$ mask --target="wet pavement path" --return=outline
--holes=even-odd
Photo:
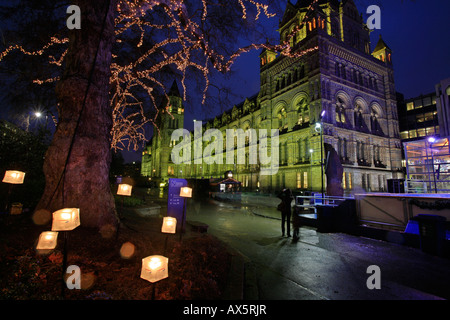
[[[450,299],[450,260],[429,255],[417,249],[376,240],[339,233],[318,233],[314,228],[306,227],[301,228],[299,242],[293,242],[291,238],[281,237],[281,224],[279,220],[266,218],[252,213],[276,209],[259,205],[254,207],[250,204],[226,203],[208,199],[201,202],[189,202],[187,209],[187,220],[204,222],[209,225],[208,232],[216,236],[243,255],[246,260],[246,278],[254,281],[246,286],[254,286],[253,294],[246,293],[243,298],[269,300],[306,300],[349,299],[354,300],[389,299]],[[367,289],[367,280],[372,274],[367,274],[367,268],[373,264],[380,268],[381,289]]]

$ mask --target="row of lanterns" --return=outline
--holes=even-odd
[[[77,208],[66,208],[57,211],[53,213],[52,218],[52,226],[51,231],[46,231],[41,233],[36,248],[38,250],[50,250],[55,248],[57,244],[58,231],[69,231],[73,230],[80,225],[80,210]]]
[[[160,255],[153,255],[142,259],[141,278],[150,282],[154,283],[164,279],[168,277],[168,264],[169,260],[167,257]],[[167,234],[176,234],[177,219],[173,217],[164,217],[161,232]],[[184,199],[192,197],[192,188],[186,187],[182,187],[180,190],[180,196],[184,198]],[[184,215],[185,205],[183,211],[183,221],[184,219]]]
[[[162,255],[152,255],[142,259],[142,264],[140,277],[145,280],[154,283],[164,279],[168,277],[168,267],[169,259]],[[175,234],[177,225],[177,219],[173,217],[164,217],[161,232],[167,234]],[[132,186],[127,184],[119,184],[118,188],[117,195],[126,196],[131,196],[132,192]],[[180,190],[180,196],[184,198],[192,197],[192,188],[186,187],[182,187]]]
[[[161,255],[152,255],[142,259],[142,265],[140,277],[152,283],[159,281],[168,277],[168,258]],[[166,233],[176,233],[176,218],[168,217],[164,217],[161,232]],[[118,187],[117,195],[124,196],[131,196],[132,190],[132,186],[127,184],[119,184]]]
[[[57,244],[58,231],[69,231],[73,230],[80,225],[80,210],[77,208],[66,208],[57,211],[53,213],[52,218],[52,226],[51,231],[46,231],[41,233],[39,237],[38,243],[36,247],[37,250],[51,250],[55,248]],[[127,184],[120,184],[118,190],[117,194],[125,196],[131,196],[132,186]]]
[[[57,246],[58,232],[63,231],[69,231],[73,230],[80,225],[80,208],[65,208],[52,213],[52,224],[51,231],[45,231],[40,234],[36,248],[38,250],[52,250]],[[141,278],[153,283],[159,281],[168,277],[168,258],[161,255],[152,255],[142,259]],[[20,171],[7,170],[2,182],[12,184],[23,184],[25,173]],[[167,234],[176,234],[177,219],[173,217],[164,217],[161,232]],[[132,190],[132,186],[127,184],[119,184],[117,194],[123,196],[131,196]],[[185,199],[192,196],[192,188],[186,187],[180,188],[180,196]],[[184,220],[184,211],[183,218]]]

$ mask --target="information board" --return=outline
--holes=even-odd
[[[183,220],[184,198],[180,196],[180,189],[187,186],[187,180],[183,179],[169,178],[168,199],[168,203],[167,216],[177,218],[177,232],[180,232],[182,227],[186,225],[185,220],[187,215],[184,215],[184,222]]]

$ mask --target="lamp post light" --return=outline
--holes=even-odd
[[[324,150],[323,141],[323,119],[326,114],[326,110],[322,110],[319,118],[321,125],[321,132],[320,130],[321,138],[321,167],[322,183],[321,188],[322,196],[322,200],[324,197],[324,165],[323,148]]]
[[[60,210],[53,212],[52,231],[63,231],[64,238],[63,253],[62,276],[62,281],[61,294],[64,298],[64,290],[66,283],[64,277],[66,271],[67,259],[67,249],[68,235],[67,231],[73,230],[80,225],[80,208],[65,208]]]
[[[175,234],[176,232],[176,226],[177,222],[176,218],[172,217],[164,217],[163,219],[163,223],[161,231],[163,233],[171,234]]]
[[[8,213],[9,205],[9,198],[12,190],[12,186],[18,184],[23,184],[24,180],[25,172],[13,170],[7,170],[2,181],[2,182],[7,183],[9,184],[8,191],[6,199],[5,212]]]
[[[50,231],[45,231],[47,232],[42,232],[39,237],[38,243],[36,247],[37,250],[51,250],[55,248],[57,244],[57,240],[58,232]]]
[[[142,259],[141,275],[140,276],[141,278],[150,282],[153,284],[152,293],[152,301],[155,297],[155,286],[158,281],[168,278],[168,264],[169,258],[159,255],[154,255]]]
[[[433,173],[433,177],[434,187],[435,193],[438,193],[437,190],[436,172],[434,164],[433,144],[433,143],[437,142],[435,137],[429,137],[428,139],[430,154],[431,152],[431,162],[432,160],[431,166]]]
[[[121,207],[123,211],[124,204],[124,200],[125,196],[131,196],[132,190],[132,186],[128,184],[119,184],[118,187],[117,195],[121,196],[122,201],[121,202]]]
[[[117,193],[118,195],[127,196],[131,196],[132,190],[132,186],[127,184],[119,184]]]
[[[141,278],[146,280],[152,283],[159,281],[168,277],[168,261],[169,259],[163,256],[159,255],[154,255],[142,259]]]
[[[77,208],[66,208],[57,211],[53,213],[52,227],[52,231],[70,231],[74,229],[80,225],[80,214],[79,216],[80,210]]]
[[[183,207],[183,212],[181,228],[180,235],[180,241],[182,240],[182,236],[184,227],[184,224],[186,216],[186,198],[191,198],[192,196],[192,188],[187,187],[183,187],[181,188],[180,189],[180,196],[184,198]]]
[[[166,234],[166,236],[164,248],[164,255],[166,254],[167,246],[167,245],[169,234],[175,234],[176,232],[176,228],[177,222],[176,218],[172,217],[164,217],[163,220],[162,229],[161,227],[161,232]]]
[[[320,133],[320,155],[321,175],[321,189],[322,199],[322,203],[324,203],[324,184],[323,180],[324,180],[323,161],[323,128],[322,123],[319,122],[315,124],[315,131],[319,133]]]

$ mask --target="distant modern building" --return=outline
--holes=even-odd
[[[184,109],[175,83],[170,93],[172,118],[167,112],[161,116],[160,137],[155,135],[144,151],[142,162],[142,175],[165,182],[169,178],[202,178],[219,177],[229,170],[233,171],[235,179],[241,181],[244,188],[274,191],[286,186],[294,190],[320,191],[325,179],[321,174],[321,154],[325,162],[324,144],[332,146],[336,152],[343,168],[342,187],[347,193],[366,191],[387,191],[387,179],[402,178],[401,161],[402,157],[393,66],[392,52],[381,37],[372,53],[370,49],[370,32],[352,0],[325,0],[317,2],[314,10],[308,10],[313,0],[300,0],[294,5],[289,0],[279,26],[280,44],[288,41],[295,51],[299,52],[316,47],[318,48],[305,56],[297,58],[282,56],[265,49],[260,54],[260,91],[224,113],[204,123],[203,131],[212,128],[218,129],[225,135],[225,129],[267,129],[279,129],[279,172],[274,175],[260,175],[261,164],[226,164],[208,163],[204,161],[200,164],[174,164],[170,158],[171,151],[176,142],[171,140],[171,134],[175,128],[183,128]],[[303,20],[310,12],[305,23],[291,39],[287,37]],[[245,160],[249,158],[249,144],[244,143]],[[321,124],[323,136],[316,130],[317,122]]]
[[[439,136],[440,132],[440,127],[438,119],[437,103],[436,105],[437,98],[435,92],[424,95],[421,95],[417,97],[411,98],[405,100],[401,94],[398,95],[398,111],[399,117],[400,135],[402,142],[420,139],[426,137],[435,136]]]
[[[400,131],[400,136],[402,141],[403,153],[403,165],[406,175],[405,187],[407,192],[432,193],[448,193],[450,190],[450,151],[449,147],[450,117],[450,77],[436,85],[436,91],[425,95],[421,95],[413,98],[405,99],[401,94],[397,94]]]
[[[430,137],[428,138],[421,138],[417,140],[407,141],[403,143],[405,152],[406,172],[406,179],[405,188],[408,193],[450,193],[450,151],[449,140],[447,137],[441,138]]]
[[[441,81],[441,82],[436,85],[437,107],[440,128],[441,132],[441,136],[446,137],[450,137],[450,78]]]

